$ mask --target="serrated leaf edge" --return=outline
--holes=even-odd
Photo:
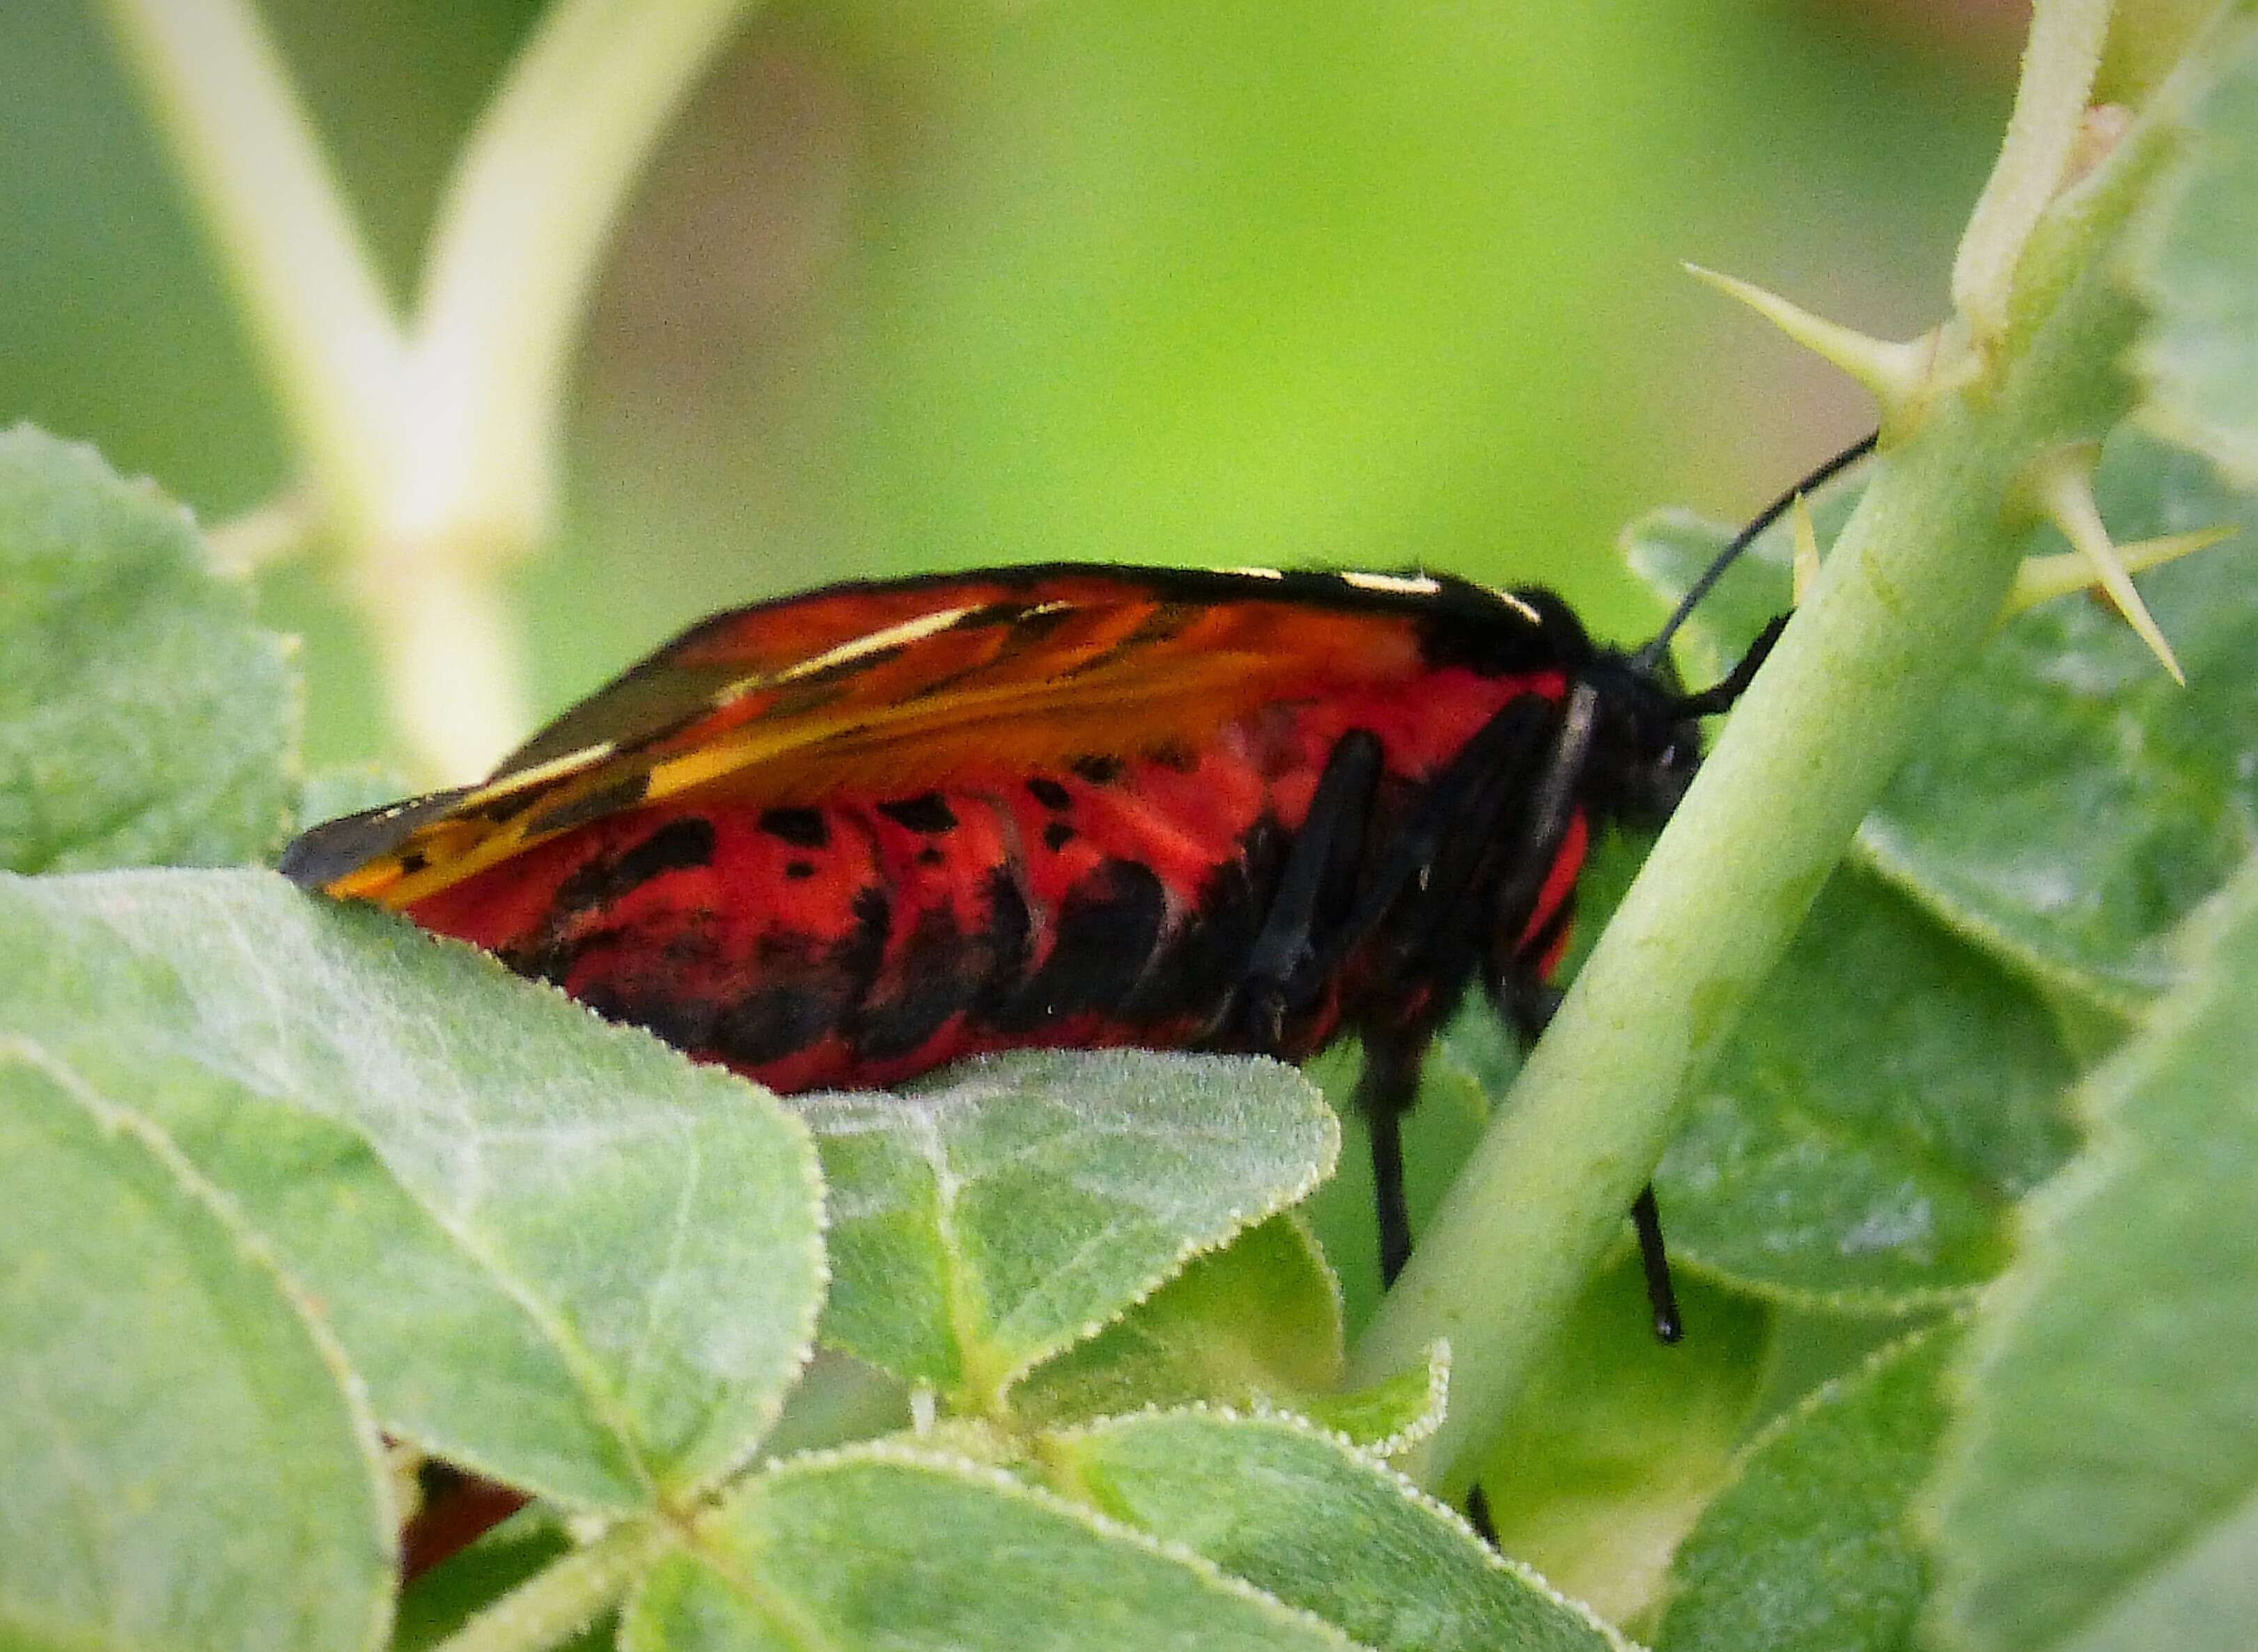
[[[726,1521],[732,1501],[753,1497],[775,1481],[870,1462],[907,1468],[979,1488],[1065,1518],[1093,1534],[1167,1560],[1195,1574],[1204,1581],[1247,1601],[1279,1621],[1313,1632],[1343,1652],[1377,1652],[1312,1613],[1284,1602],[1178,1542],[1159,1537],[990,1464],[965,1456],[920,1447],[893,1437],[813,1450],[784,1459],[733,1487],[728,1496],[701,1514],[685,1540],[685,1552],[725,1580],[728,1573],[709,1556],[697,1528]],[[631,1615],[643,1584],[639,1579],[622,1612]]]
[[[591,1417],[609,1433],[650,1494],[645,1505],[607,1505],[536,1486],[523,1487],[568,1508],[618,1514],[659,1507],[710,1491],[753,1461],[814,1351],[818,1323],[829,1291],[828,1199],[812,1131],[793,1110],[764,1087],[713,1064],[699,1063],[641,1027],[607,1019],[550,982],[519,975],[483,948],[422,930],[395,918],[401,939],[465,956],[508,990],[536,994],[568,1008],[589,1025],[598,1042],[649,1047],[703,1083],[714,1077],[745,1087],[781,1122],[813,1207],[813,1224],[807,1247],[812,1284],[784,1377],[748,1417],[745,1441],[701,1473],[672,1485],[657,1476],[629,1421],[615,1414],[625,1401],[601,1381],[600,1364],[574,1334],[567,1336],[554,1305],[542,1305],[525,1295],[520,1279],[497,1267],[486,1248],[467,1244],[454,1223],[430,1206],[418,1191],[395,1181],[401,1194],[478,1263],[536,1327],[547,1332],[590,1398],[605,1401],[591,1407]],[[433,1440],[415,1440],[459,1466],[486,1476],[489,1465]],[[379,1162],[390,1166],[379,1148],[350,1121],[339,1120]],[[515,1484],[510,1476],[495,1474],[503,1484]]]
[[[289,799],[268,826],[268,840],[259,864],[278,854],[292,832],[306,776],[302,748],[307,691],[302,675],[292,666],[301,649],[299,637],[276,630],[258,622],[257,583],[247,570],[228,567],[213,555],[209,539],[194,509],[146,472],[129,476],[119,471],[93,442],[55,436],[28,419],[19,419],[0,432],[0,446],[24,442],[47,448],[66,461],[88,465],[103,483],[131,492],[159,514],[172,515],[188,540],[187,549],[201,572],[217,586],[240,592],[242,606],[237,620],[260,640],[280,670],[283,695],[280,775]]]
[[[1346,1436],[1304,1417],[1283,1411],[1254,1412],[1204,1401],[1181,1406],[1148,1407],[1050,1431],[1051,1439],[1068,1443],[1148,1422],[1187,1418],[1211,1421],[1247,1429],[1267,1429],[1327,1444],[1388,1483],[1405,1500],[1437,1517],[1464,1541],[1490,1570],[1502,1572],[1599,1632],[1615,1652],[1647,1652],[1641,1643],[1632,1641],[1585,1603],[1562,1592],[1530,1564],[1504,1554],[1479,1535],[1463,1514],[1418,1485],[1393,1464]]]
[[[1254,1211],[1235,1206],[1225,1212],[1221,1227],[1205,1237],[1187,1240],[1175,1253],[1156,1265],[1151,1277],[1107,1317],[1087,1321],[1035,1346],[994,1376],[986,1386],[997,1407],[1006,1406],[1011,1389],[1042,1365],[1096,1337],[1177,1277],[1196,1258],[1226,1247],[1251,1228],[1298,1205],[1337,1170],[1341,1141],[1339,1119],[1317,1087],[1295,1067],[1270,1058],[1201,1055],[1192,1059],[1267,1067],[1289,1075],[1310,1101],[1310,1117],[1317,1127],[1322,1156],[1306,1174]],[[887,1117],[899,1117],[920,1099],[882,1091],[820,1092],[826,1103],[864,1102]],[[938,1086],[957,1082],[993,1057],[976,1057],[933,1074]],[[841,1347],[840,1351],[877,1365],[906,1382],[927,1380],[915,1373],[905,1373],[858,1349]],[[955,1321],[953,1280],[944,1280],[944,1294],[951,1306],[949,1331],[961,1345],[968,1340]],[[946,1208],[936,1210],[934,1227],[946,1230],[949,1220]],[[954,1104],[977,1107],[982,1098],[967,1095]],[[1106,1055],[1119,1052],[1063,1052],[1068,1054]],[[920,1153],[925,1163],[939,1170],[930,1155]],[[1340,1289],[1336,1277],[1332,1284],[1337,1299]],[[953,1261],[945,1271],[953,1277],[955,1270]]]
[[[1889,1318],[1930,1311],[1953,1311],[1982,1297],[1998,1275],[1958,1285],[1915,1286],[1899,1290],[1862,1286],[1828,1290],[1778,1282],[1746,1274],[1703,1255],[1695,1241],[1680,1242],[1672,1238],[1670,1254],[1672,1267],[1720,1288],[1779,1308],[1864,1319]]]
[[[2176,1038],[2212,1013],[2225,987],[2212,966],[2222,932],[2241,907],[2258,911],[2258,861],[2252,861],[2186,918],[2174,935],[2185,973],[2183,986],[2160,1000],[2138,1035],[2073,1085],[2070,1102],[2082,1136],[2080,1148],[2059,1171],[2016,1206],[2012,1237],[2014,1262],[1985,1295],[1982,1317],[1972,1328],[1949,1376],[1956,1399],[1930,1477],[1911,1508],[1913,1526],[1924,1544],[1935,1551],[1942,1546],[1946,1510],[1963,1495],[1966,1467],[1992,1439],[1992,1422],[1976,1400],[2011,1346],[2016,1326],[2033,1314],[2060,1262],[2055,1239],[2062,1225],[2141,1158],[2140,1140],[2123,1117]],[[1962,1616],[1965,1603],[1964,1574],[1941,1569],[1921,1620],[1935,1641],[1948,1647],[1974,1647],[1978,1641]]]
[[[1674,1547],[1657,1598],[1646,1607],[1649,1627],[1658,1629],[1666,1624],[1669,1610],[1679,1591],[1678,1561],[1684,1546],[1718,1503],[1741,1485],[1762,1453],[1814,1415],[1841,1402],[1846,1392],[1942,1336],[1965,1329],[1976,1318],[1973,1301],[1874,1348],[1850,1369],[1825,1379],[1755,1431],[1731,1453],[1725,1475],[1711,1492],[1701,1514]],[[1924,1550],[1934,1546],[1928,1533],[1918,1535]]]
[[[1329,1364],[1337,1377],[1346,1358],[1346,1306],[1342,1285],[1299,1201],[1245,1226],[1229,1240],[1200,1253],[1214,1255],[1267,1221],[1278,1220],[1287,1224],[1324,1285],[1328,1300]],[[1140,1301],[1147,1301],[1181,1276],[1190,1265],[1187,1262],[1135,1302],[1128,1304],[1097,1332],[1082,1336],[1017,1372],[1001,1395],[1001,1405],[1007,1413],[1013,1407],[1013,1392],[1052,1363],[1127,1319]],[[1248,1402],[1252,1405],[1273,1405],[1290,1411],[1295,1394],[1289,1389],[1280,1397],[1256,1391]],[[1435,1402],[1438,1414],[1405,1442],[1410,1443],[1431,1432],[1439,1422],[1439,1401]],[[1047,1429],[1063,1425],[1046,1420],[1036,1426]]]
[[[535,1298],[515,1268],[499,1266],[504,1256],[431,1204],[421,1191],[398,1177],[387,1156],[352,1115],[317,1115],[357,1142],[386,1173],[391,1186],[489,1280],[499,1297],[515,1305],[571,1374],[589,1422],[607,1435],[646,1494],[642,1501],[601,1501],[576,1491],[538,1482],[493,1459],[472,1443],[449,1438],[443,1431],[394,1420],[386,1425],[394,1436],[476,1474],[538,1495],[570,1510],[618,1516],[664,1507],[675,1499],[718,1484],[754,1458],[814,1348],[816,1329],[829,1286],[826,1190],[811,1133],[793,1111],[768,1091],[722,1068],[699,1064],[641,1028],[607,1020],[550,983],[518,975],[485,949],[427,932],[389,914],[368,914],[386,923],[392,939],[410,947],[451,952],[506,988],[563,1004],[590,1025],[599,1043],[647,1046],[706,1082],[715,1074],[751,1089],[782,1119],[814,1206],[813,1289],[784,1379],[749,1416],[748,1440],[715,1461],[715,1466],[675,1486],[662,1479],[599,1362],[555,1304]],[[273,878],[317,912],[337,904],[295,890],[277,874],[259,869],[119,869],[68,875],[91,883],[162,878],[211,883],[253,876]],[[131,954],[141,955],[131,937],[115,929],[105,911],[91,906],[84,915],[104,925]]]
[[[1362,1441],[1293,1408],[1291,1404],[1260,1397],[1247,1408],[1253,1414],[1285,1416],[1338,1436],[1350,1443],[1360,1453],[1390,1462],[1431,1437],[1440,1426],[1447,1408],[1451,1374],[1450,1344],[1446,1338],[1437,1338],[1426,1350],[1427,1395],[1422,1408],[1407,1424],[1392,1433],[1372,1441]],[[1308,1396],[1312,1399],[1353,1398],[1358,1391],[1347,1391],[1339,1394]]]
[[[658,1052],[703,1082],[716,1074],[749,1088],[781,1120],[813,1204],[814,1222],[809,1246],[813,1285],[782,1379],[749,1415],[745,1440],[705,1471],[671,1485],[658,1474],[620,1395],[559,1308],[529,1295],[527,1283],[514,1268],[503,1269],[491,1247],[472,1242],[452,1219],[433,1208],[417,1189],[394,1179],[394,1186],[494,1282],[498,1294],[515,1302],[552,1345],[585,1398],[590,1420],[607,1432],[648,1494],[643,1503],[600,1503],[579,1494],[523,1483],[514,1474],[501,1472],[481,1454],[403,1428],[397,1433],[457,1465],[531,1492],[569,1509],[619,1515],[663,1507],[718,1485],[754,1459],[814,1350],[817,1327],[831,1280],[827,1247],[828,1203],[812,1133],[793,1110],[763,1088],[720,1067],[699,1063],[642,1028],[607,1019],[552,983],[519,975],[485,949],[424,931],[402,919],[394,919],[404,940],[468,957],[491,978],[520,993],[536,993],[567,1007],[592,1026],[593,1038],[615,1046],[639,1044]],[[389,1161],[352,1120],[337,1119],[341,1124],[389,1172]]]
[[[1119,1304],[1109,1317],[1087,1322],[1050,1347],[1031,1353],[1006,1370],[996,1390],[1002,1396],[1037,1365],[1095,1337],[1182,1273],[1195,1258],[1224,1249],[1260,1222],[1300,1205],[1337,1171],[1342,1134],[1338,1116],[1316,1087],[1294,1067],[1266,1056],[1205,1058],[1285,1073],[1313,1104],[1310,1113],[1317,1126],[1321,1157],[1298,1181],[1282,1189],[1257,1209],[1233,1206],[1224,1214],[1223,1224],[1208,1237],[1189,1239],[1158,1267],[1142,1288]]]
[[[1925,881],[1901,847],[1889,841],[1871,815],[1860,825],[1847,860],[1871,872],[1954,937],[1984,953],[2005,974],[2041,991],[2057,990],[2080,1003],[2112,1016],[2130,1028],[2137,1026],[2154,1000],[2177,983],[2169,979],[2148,985],[2117,974],[2077,968],[2018,938]]]

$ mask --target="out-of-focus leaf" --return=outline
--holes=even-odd
[[[823,1322],[823,1340],[903,1377],[948,1391],[967,1409],[986,1409],[1022,1372],[1102,1329],[1203,1252],[1298,1201],[1333,1166],[1338,1129],[1322,1097],[1292,1069],[1275,1063],[1122,1051],[1085,1054],[1034,1053],[987,1059],[898,1095],[816,1095],[796,1103],[816,1136],[830,1196],[831,1295]]]
[[[1935,1484],[1939,1620],[1951,1644],[1994,1652],[2241,1649],[2258,1613],[2258,1224],[2250,1220],[2251,1188],[2258,1182],[2258,867],[2252,868],[2204,916],[2188,984],[2157,1008],[2144,1031],[2081,1092],[2092,1134],[2089,1147],[2031,1202],[2024,1250],[1971,1335],[1963,1370],[1966,1396]]]
[[[1675,1347],[1655,1343],[1641,1273],[1627,1254],[1594,1280],[1478,1471],[1502,1548],[1618,1625],[1629,1621],[1653,1599],[1674,1546],[1723,1480],[1764,1381],[1772,1314],[1765,1304],[1682,1273],[1678,1282],[1686,1335]]]
[[[267,1238],[324,1309],[389,1431],[489,1476],[576,1505],[628,1509],[707,1484],[751,1452],[808,1349],[823,1279],[814,1159],[804,1132],[766,1093],[510,976],[493,961],[380,914],[310,898],[265,872],[146,872],[0,881],[0,1028],[35,1041],[106,1090],[131,1097]]]
[[[341,1360],[272,1263],[164,1139],[106,1095],[27,1044],[0,1039],[0,1641],[11,1647],[308,1652],[382,1646],[390,1620],[391,1521],[374,1425]],[[121,1093],[146,1105],[146,1081]]]
[[[1360,1644],[1387,1652],[1431,1652],[1512,1647],[1517,1652],[1601,1652],[1622,1644],[1601,1623],[1485,1544],[1469,1528],[1389,1471],[1305,1424],[1284,1418],[1235,1419],[1196,1410],[1113,1418],[1056,1437],[1046,1450],[1061,1484],[1115,1518],[1186,1547],[1226,1571],[1333,1625]]]
[[[1655,1179],[1673,1252],[1749,1290],[1869,1309],[1893,1308],[1982,1283],[2005,1264],[2012,1202],[2059,1165],[2071,1145],[2060,1095],[2076,1074],[2049,1008],[2033,989],[1869,872],[1852,865],[1831,879],[1789,952],[1751,1005],[1727,1053],[1700,1085]]]
[[[1946,1416],[1939,1378],[1960,1334],[1949,1325],[1929,1329],[1888,1350],[1855,1374],[1823,1387],[1748,1448],[1735,1481],[1708,1507],[1672,1561],[1668,1600],[1656,1641],[1658,1652],[1897,1652],[1908,1646],[1927,1587],[1927,1569],[1907,1521],[1909,1503],[1932,1466]]]
[[[912,1428],[916,1414],[914,1389],[898,1377],[854,1357],[819,1345],[786,1399],[783,1411],[763,1442],[762,1455],[778,1457],[898,1432]]]
[[[621,1644],[629,1652],[794,1652],[814,1646],[849,1651],[1090,1652],[1093,1648],[1212,1652],[1351,1652],[1353,1643],[1324,1624],[1231,1578],[1185,1549],[1162,1545],[989,1467],[898,1447],[875,1446],[792,1459],[744,1483],[722,1506],[697,1522],[694,1549],[663,1559],[641,1583],[625,1611]]]
[[[2188,688],[2177,687],[2107,604],[2072,598],[2046,603],[2006,624],[1949,693],[1935,723],[1860,831],[1857,854],[1985,950],[2068,992],[2129,1017],[2175,976],[2169,932],[2227,879],[2258,837],[2258,500],[2229,491],[2204,460],[2129,430],[2111,438],[2096,485],[2102,514],[2121,541],[2227,524],[2240,529],[2232,541],[2140,576],[2140,588],[2189,675]],[[1729,577],[1685,633],[1690,656],[1710,670],[1737,656],[1758,622],[1786,606],[1786,538],[1776,529]],[[1662,590],[1679,589],[1723,542],[1722,532],[1675,515],[1633,529],[1633,564]],[[1849,503],[1840,491],[1818,512],[1823,542]],[[2050,531],[2033,533],[2034,555],[2062,548]]]
[[[2258,488],[2258,283],[2251,276],[2258,267],[2258,27],[2247,26],[2219,49],[2214,80],[2185,117],[2187,159],[2157,206],[2141,267],[2141,287],[2154,316],[2135,356],[2148,392],[2145,416],[2157,427],[2213,459],[2230,479],[2246,489]]]
[[[0,869],[28,872],[156,864],[230,865],[259,861],[279,845],[293,820],[298,687],[284,640],[252,624],[250,587],[213,572],[188,514],[147,486],[122,481],[94,451],[21,427],[0,436]]]
[[[1037,1366],[1012,1386],[1007,1397],[1015,1417],[1047,1426],[1148,1406],[1208,1400],[1231,1404],[1270,1402],[1296,1409],[1300,1395],[1324,1393],[1337,1383],[1344,1359],[1339,1290],[1305,1224],[1288,1212],[1262,1222],[1221,1249],[1196,1257],[1184,1270],[1097,1335]]]

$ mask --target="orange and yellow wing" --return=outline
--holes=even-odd
[[[969,768],[1054,766],[1086,754],[1121,755],[1199,741],[1225,720],[1275,700],[1415,679],[1423,664],[1421,623],[1439,585],[1422,578],[1350,575],[1181,572],[1066,565],[838,587],[724,613],[696,626],[547,727],[486,781],[318,826],[292,846],[282,869],[302,883],[398,909],[586,822],[657,802],[721,794],[770,805],[811,804],[852,788],[902,794],[938,788]]]

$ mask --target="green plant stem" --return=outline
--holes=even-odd
[[[480,1613],[433,1648],[431,1652],[536,1652],[557,1645],[615,1605],[628,1590],[678,1540],[670,1528],[657,1520],[639,1517],[627,1521],[550,1565]]]
[[[310,124],[249,0],[104,0],[103,10],[185,175],[224,270],[236,289],[312,476],[331,512],[348,521],[375,521],[394,475],[405,346],[395,317]]]
[[[2109,276],[2110,253],[2165,140],[2148,126],[2056,208],[2078,231],[2036,237],[2020,259],[2008,330],[1983,373],[1931,406],[1885,460],[1769,663],[1747,695],[1352,1360],[1348,1381],[1366,1384],[1409,1365],[1438,1336],[1452,1345],[1452,1406],[1421,1466],[1428,1484],[1455,1492],[1502,1418],[1669,1138],[1678,1100],[1714,1060],[1958,667],[1987,636],[2013,579],[2028,520],[2017,513],[2020,480],[2034,458],[2075,441],[2097,441],[2130,409],[2131,389],[2116,366],[2132,341],[2138,314]]]
[[[1950,283],[1954,302],[1977,339],[1988,345],[2005,329],[2016,264],[2030,235],[2066,176],[2077,140],[2082,116],[2102,57],[2112,11],[2112,0],[2035,0],[2021,88],[1999,160],[1970,215],[1956,254]]]
[[[470,546],[510,549],[531,542],[543,528],[555,495],[555,449],[564,372],[596,268],[628,192],[671,118],[752,6],[752,0],[554,0],[477,124],[450,182],[428,252],[415,338],[409,426],[414,442],[396,530],[409,540],[468,528]]]
[[[668,122],[748,11],[752,0],[686,0],[656,7],[628,0],[555,0],[479,123],[457,167],[430,245],[419,312],[406,331],[396,323],[290,80],[248,0],[104,0],[117,35],[142,79],[258,337],[324,510],[346,549],[349,583],[375,631],[394,725],[414,762],[438,779],[472,776],[523,734],[522,674],[493,581],[496,567],[536,544],[552,514],[564,370],[598,264],[627,195]]]

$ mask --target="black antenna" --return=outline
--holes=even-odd
[[[1732,564],[1758,536],[1790,508],[1796,499],[1818,488],[1876,450],[1879,431],[1870,434],[1830,457],[1791,486],[1750,521],[1695,580],[1655,637],[1639,649],[1631,661],[1635,668],[1651,669],[1660,659],[1673,636],[1695,606],[1709,592]]]

